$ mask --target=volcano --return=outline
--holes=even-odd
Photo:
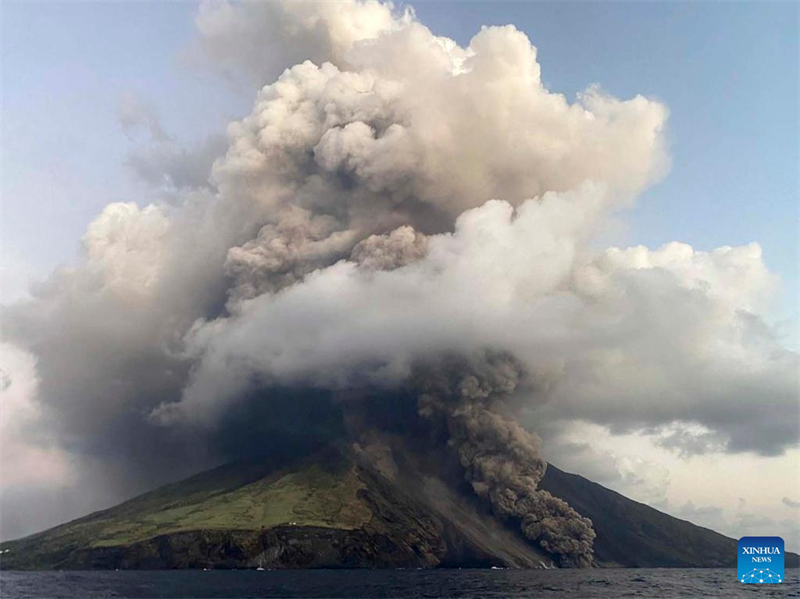
[[[451,482],[417,469],[389,478],[348,451],[325,450],[288,464],[262,459],[225,465],[155,490],[110,508],[22,539],[0,545],[0,566],[4,569],[118,569],[233,568],[406,568],[473,567],[545,568],[558,567],[558,559],[524,537],[512,523],[500,519]],[[541,486],[593,520],[597,535],[594,546],[596,567],[731,567],[736,564],[736,540],[657,511],[577,475],[569,474],[549,465]],[[796,554],[786,554],[787,566],[798,564]]]

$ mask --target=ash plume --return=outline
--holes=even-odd
[[[198,13],[194,58],[258,87],[251,113],[228,125],[226,150],[202,178],[184,160],[208,162],[218,152],[181,152],[181,173],[168,202],[110,203],[87,228],[79,260],[60,268],[33,289],[30,298],[4,308],[4,352],[3,373],[3,480],[20,481],[2,489],[3,522],[26,522],[18,534],[95,509],[211,465],[265,449],[259,438],[281,438],[280,447],[299,453],[347,435],[348,399],[369,393],[391,418],[394,410],[411,415],[413,426],[446,427],[445,445],[456,453],[475,495],[568,566],[591,562],[592,525],[566,505],[536,488],[545,469],[532,434],[518,423],[523,410],[539,423],[591,422],[618,431],[671,431],[673,443],[701,452],[681,430],[702,430],[720,451],[776,455],[798,442],[797,423],[773,415],[795,409],[798,361],[760,316],[774,284],[757,244],[700,251],[675,241],[660,248],[596,248],[606,223],[670,168],[664,140],[668,111],[662,103],[640,96],[621,101],[592,84],[572,102],[544,86],[534,44],[514,26],[482,28],[465,47],[433,33],[412,14],[372,0],[335,2],[205,3]],[[29,499],[44,487],[49,503],[25,519]],[[750,400],[756,390],[762,407],[754,413]],[[32,481],[30,472],[62,472]]]
[[[478,359],[449,359],[440,363],[426,364],[417,369],[414,375],[419,392],[419,413],[423,418],[443,419],[449,434],[448,444],[456,451],[466,479],[479,497],[490,504],[494,513],[503,518],[516,520],[525,536],[539,544],[545,550],[558,556],[561,566],[585,567],[592,565],[592,542],[595,536],[591,520],[580,515],[565,502],[536,487],[546,472],[547,463],[539,457],[536,437],[503,412],[509,410],[508,401],[525,379],[524,367],[510,355],[487,354]]]

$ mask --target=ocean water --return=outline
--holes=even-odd
[[[472,598],[476,599],[549,597],[594,598],[644,597],[653,598],[689,597],[759,598],[764,597],[800,597],[800,583],[797,570],[788,572],[783,584],[747,585],[737,582],[735,569],[590,569],[586,570],[437,570],[415,571],[342,570],[290,571],[152,571],[0,572],[0,595],[3,599],[20,598],[54,599],[125,598],[346,598]]]

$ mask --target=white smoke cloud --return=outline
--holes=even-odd
[[[130,91],[119,96],[117,107],[117,117],[125,135],[131,140],[140,130],[146,131],[150,138],[157,141],[166,141],[168,138],[154,109],[135,94]]]
[[[2,393],[2,408],[0,412],[0,453],[3,459],[0,463],[0,479],[3,487],[14,486],[33,486],[43,483],[62,482],[68,478],[71,469],[67,457],[58,448],[49,444],[46,431],[37,439],[32,439],[41,416],[39,407],[34,400],[38,383],[35,372],[35,362],[34,357],[4,342],[0,347],[2,355],[2,367],[0,371],[0,389]]]
[[[348,0],[341,2],[243,2],[239,3],[207,1],[201,4],[195,20],[198,37],[193,53],[196,60],[213,64],[225,74],[237,79],[243,78],[260,86],[275,79],[286,68],[309,59],[318,64],[327,61],[339,64],[353,45],[358,41],[373,39],[384,32],[399,28],[413,20],[413,10],[398,11],[389,3],[381,3],[375,0],[359,1]]]
[[[363,210],[364,196],[372,193],[387,197],[379,207],[382,213],[412,199],[446,213],[451,218],[492,198],[518,203],[547,191],[565,191],[587,180],[602,181],[618,192],[614,200],[637,192],[663,175],[667,163],[661,134],[667,113],[662,104],[639,97],[622,102],[591,88],[573,105],[561,95],[548,92],[541,84],[535,49],[523,34],[510,27],[482,29],[466,50],[441,43],[426,29],[415,22],[404,29],[352,50],[353,70],[341,70],[330,63],[319,66],[306,62],[289,70],[260,92],[251,116],[231,126],[232,143],[226,159],[217,165],[215,174],[222,190],[247,186],[264,200],[265,186],[339,184],[344,177],[351,188],[347,198],[333,192],[327,201],[333,204],[345,203]],[[468,54],[457,73],[452,70],[455,49]],[[322,181],[297,181],[298,173],[314,173]],[[408,65],[416,53],[419,63],[409,72]],[[302,200],[318,203],[327,199],[316,197]],[[404,56],[401,67],[395,61]]]
[[[454,233],[429,236],[425,258],[390,272],[372,272],[346,260],[316,272],[279,294],[265,294],[236,306],[232,315],[197,325],[190,338],[189,351],[199,359],[181,403],[160,409],[162,418],[179,410],[188,419],[213,418],[253,380],[288,384],[310,379],[322,386],[340,388],[355,384],[353,378],[368,377],[372,384],[391,386],[406,378],[415,358],[456,349],[469,353],[485,347],[509,350],[548,383],[548,391],[535,399],[546,419],[588,419],[623,430],[663,427],[664,438],[677,443],[673,428],[688,419],[719,435],[721,448],[777,453],[796,439],[794,423],[772,417],[772,409],[753,414],[749,390],[759,389],[761,406],[790,407],[795,393],[797,356],[782,348],[758,318],[748,311],[769,281],[758,247],[724,248],[708,254],[674,243],[656,251],[611,249],[594,255],[583,246],[588,228],[606,194],[592,186],[565,194],[549,194],[521,205],[515,214],[510,204],[495,201],[460,215]]]
[[[408,226],[403,226],[385,235],[373,235],[361,241],[353,248],[352,259],[366,269],[389,271],[413,263],[424,257],[427,252],[427,237]]]
[[[702,252],[677,242],[660,248],[592,249],[589,243],[608,217],[666,174],[669,162],[663,145],[667,107],[641,96],[622,101],[591,87],[573,103],[543,87],[534,45],[513,26],[483,28],[465,48],[433,34],[412,15],[375,2],[204,4],[197,17],[200,51],[227,69],[236,68],[261,85],[251,114],[229,126],[227,153],[215,161],[204,189],[195,170],[170,203],[110,204],[86,231],[81,264],[56,271],[29,299],[9,307],[2,338],[36,357],[36,402],[52,437],[76,456],[101,457],[120,477],[120,495],[206,463],[215,457],[200,429],[214,430],[246,393],[286,385],[314,385],[336,390],[367,385],[390,390],[404,382],[414,362],[445,353],[495,350],[513,353],[537,383],[527,400],[536,421],[592,421],[616,431],[647,430],[683,451],[724,450],[776,454],[798,441],[797,423],[773,416],[796,407],[797,355],[782,348],[758,314],[774,285],[757,244]]]
[[[129,153],[126,164],[139,179],[154,189],[168,192],[195,189],[209,186],[209,178],[212,166],[215,160],[223,155],[227,149],[227,140],[222,135],[211,135],[195,148],[186,149],[169,139],[152,142],[145,146],[133,148]]]

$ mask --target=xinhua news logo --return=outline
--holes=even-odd
[[[784,579],[784,540],[779,537],[742,537],[738,543],[738,578],[741,583],[752,584],[760,584],[781,583]]]

